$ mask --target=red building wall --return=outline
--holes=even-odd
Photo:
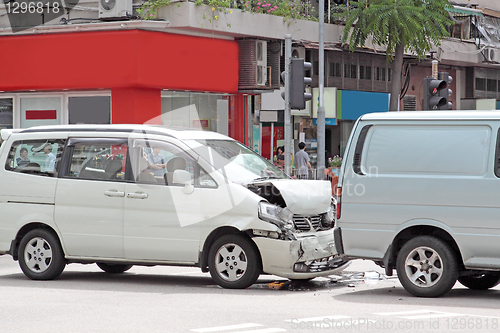
[[[238,44],[233,41],[138,30],[126,30],[124,31],[106,31],[63,33],[39,35],[6,36],[0,37],[0,50],[9,50],[3,54],[4,65],[0,66],[0,91],[48,91],[112,89],[112,123],[140,123],[161,115],[161,89],[234,93],[238,92]]]

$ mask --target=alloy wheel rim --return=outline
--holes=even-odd
[[[221,278],[229,282],[234,282],[239,280],[245,273],[247,269],[247,257],[245,252],[239,245],[232,243],[228,243],[220,247],[216,253],[215,267],[218,274]]]
[[[440,280],[443,274],[443,267],[442,260],[438,253],[434,249],[427,247],[418,247],[411,251],[405,259],[405,273],[409,280],[415,285],[419,287],[429,288],[437,284]]]
[[[50,245],[44,238],[40,237],[35,237],[30,240],[27,244],[24,250],[24,259],[27,266],[31,271],[38,273],[43,273],[49,268],[52,261],[53,253]]]

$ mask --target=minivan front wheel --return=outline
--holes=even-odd
[[[437,297],[445,294],[452,288],[458,278],[459,272],[457,260],[453,252],[449,246],[440,239],[430,236],[419,236],[404,244],[399,253],[397,259],[396,266],[398,278],[405,289],[412,294],[421,297]]]
[[[18,256],[19,264],[24,274],[29,278],[35,280],[49,280],[57,278],[61,274],[64,269],[66,264],[63,252],[60,244],[56,236],[48,230],[42,229],[36,229],[27,233],[21,240],[18,251]]]
[[[256,248],[249,240],[239,235],[232,234],[230,235],[225,235],[216,240],[210,249],[209,254],[209,261],[208,259],[210,274],[215,282],[224,288],[233,289],[239,289],[246,288],[255,283],[262,270],[261,266],[260,257]]]

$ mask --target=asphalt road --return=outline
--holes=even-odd
[[[0,261],[0,332],[66,332],[235,332],[242,333],[311,332],[500,332],[500,288],[484,292],[470,291],[457,283],[452,291],[443,297],[435,299],[416,298],[406,292],[395,277],[385,277],[382,269],[368,261],[355,261],[341,275],[315,279],[309,283],[294,284],[285,279],[272,276],[261,276],[257,284],[246,290],[226,290],[215,285],[208,274],[201,273],[200,269],[181,267],[135,267],[123,274],[111,275],[103,272],[95,265],[69,264],[61,277],[53,281],[34,281],[27,279],[10,256],[1,256]]]

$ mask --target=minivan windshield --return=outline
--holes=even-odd
[[[186,140],[185,142],[198,154],[206,160],[227,178],[235,183],[244,184],[267,179],[285,179],[290,178],[278,168],[239,142],[231,140]]]

